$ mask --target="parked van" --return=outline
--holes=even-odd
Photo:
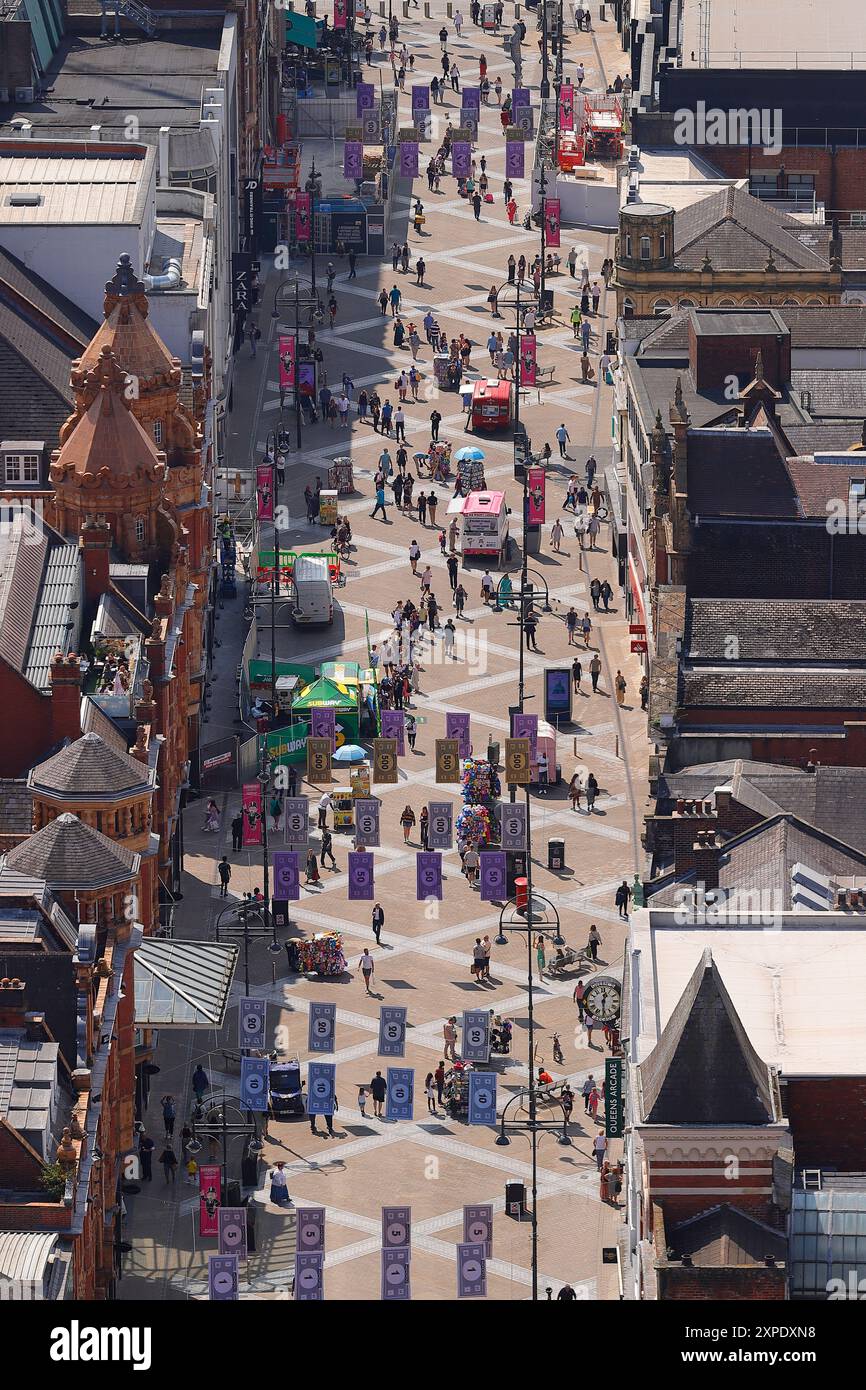
[[[295,558],[292,570],[292,605],[291,614],[294,622],[305,625],[330,624],[333,620],[333,605],[332,586],[327,556],[301,554]]]

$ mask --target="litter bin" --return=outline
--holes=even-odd
[[[491,740],[488,742],[487,751],[487,760],[492,768],[498,768],[500,759],[500,744]]]
[[[505,1193],[506,1210],[509,1215],[520,1219],[526,1212],[526,1188],[525,1183],[519,1180],[510,1180],[506,1182]]]
[[[515,904],[518,911],[527,907],[528,903],[528,881],[526,877],[515,877],[514,888],[515,886]]]
[[[527,554],[539,554],[541,547],[541,529],[540,525],[534,524],[527,524],[524,529],[525,531],[525,542]]]
[[[517,878],[526,874],[527,864],[525,851],[520,850],[512,851],[506,850],[506,888],[507,896],[511,898],[515,897]]]
[[[560,871],[564,869],[565,865],[565,843],[563,839],[552,838],[548,840],[548,869],[555,871]]]

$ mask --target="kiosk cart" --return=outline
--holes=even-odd
[[[354,828],[354,797],[351,790],[344,788],[336,788],[331,793],[334,830],[341,833],[352,832]]]

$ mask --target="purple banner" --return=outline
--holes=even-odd
[[[208,1291],[210,1301],[236,1301],[239,1296],[239,1281],[238,1258],[236,1254],[226,1255],[208,1255]]]
[[[516,713],[511,716],[512,729],[511,738],[528,738],[530,742],[530,755],[532,763],[536,760],[537,752],[538,715],[532,714],[522,714]]]
[[[411,108],[413,112],[430,109],[430,92],[429,87],[425,84],[420,85],[413,85],[411,92]]]
[[[530,90],[526,88],[516,87],[512,93],[512,110],[522,107],[528,107],[530,104]]]
[[[461,104],[464,109],[469,110],[480,111],[480,87],[465,87],[461,93]]]
[[[446,713],[446,738],[457,738],[459,746],[459,757],[464,758],[471,757],[470,730],[470,715],[466,713]]]
[[[396,738],[398,757],[405,757],[405,713],[401,710],[382,710],[381,715],[381,737],[386,738]]]
[[[280,900],[297,900],[300,896],[299,874],[300,870],[298,851],[275,851],[273,855],[273,897]]]
[[[453,841],[453,808],[451,802],[435,802],[431,801],[428,805],[429,816],[428,829],[428,844],[432,849],[451,850]]]
[[[513,140],[506,143],[506,174],[513,178],[522,178],[524,174],[524,142]]]
[[[506,897],[506,882],[507,862],[505,852],[497,851],[488,851],[480,854],[480,898],[485,901],[503,901]]]
[[[372,901],[374,896],[374,859],[372,854],[362,851],[350,851],[348,855],[349,867],[349,876],[348,897],[349,901]]]
[[[459,141],[452,144],[452,175],[459,178],[469,176],[471,164],[471,146],[469,142]]]
[[[336,714],[333,708],[322,707],[310,709],[310,736],[316,738],[330,738],[332,752],[335,751],[336,741]]]
[[[363,144],[359,141],[346,141],[344,145],[344,166],[343,170],[345,178],[355,180],[361,179],[363,175]]]
[[[400,177],[416,178],[419,171],[419,146],[417,141],[401,141],[399,146],[400,156]]]
[[[416,857],[416,896],[418,901],[424,901],[431,897],[441,900],[443,896],[442,875],[442,855],[438,852],[417,852]]]
[[[373,107],[375,102],[375,89],[373,84],[363,83],[359,83],[356,88],[356,112],[358,117],[361,117],[364,111]]]

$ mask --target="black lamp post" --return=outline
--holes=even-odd
[[[300,342],[300,314],[302,309],[309,311],[310,323],[321,308],[321,302],[313,282],[309,288],[298,276],[284,278],[277,287],[272,312],[272,319],[277,320],[285,313],[285,305],[280,305],[284,290],[288,289],[293,290],[293,304],[294,316],[293,333],[295,349],[294,356],[294,403],[296,422],[296,446],[299,452],[302,446],[300,392],[299,388],[300,360],[299,350]],[[281,391],[280,402],[282,410],[283,398]]]
[[[311,171],[305,185],[305,190],[310,196],[310,238],[311,260],[311,282],[313,291],[316,292],[316,203],[321,194],[321,176],[316,170],[314,155],[311,162]]]
[[[219,1139],[222,1145],[222,1203],[225,1204],[228,1179],[227,1174],[228,1140],[235,1137],[249,1137],[248,1152],[252,1155],[261,1153],[263,1148],[259,1135],[254,1113],[250,1111],[243,1112],[238,1103],[223,1094],[196,1106],[193,1112],[191,1122],[193,1138],[187,1145],[187,1152],[191,1154],[200,1153],[203,1139]]]
[[[548,50],[547,5],[547,0],[541,0],[542,40],[542,72],[540,86],[540,95],[543,100],[550,99],[550,84],[548,74],[549,55]]]
[[[249,947],[251,942],[270,939],[268,951],[275,956],[281,953],[282,948],[276,939],[276,927],[273,914],[269,914],[266,907],[260,908],[250,900],[245,900],[240,903],[224,909],[217,916],[215,926],[215,937],[219,943],[221,936],[241,940],[243,944],[245,995],[250,994],[249,960]],[[233,924],[222,926],[222,919],[228,911],[234,913],[238,920]],[[251,925],[250,918],[258,920],[258,925]],[[271,918],[271,927],[267,923],[268,914]]]

